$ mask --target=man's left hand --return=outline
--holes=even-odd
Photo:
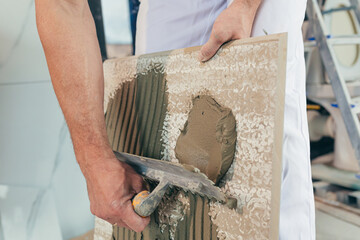
[[[262,0],[234,0],[234,2],[218,16],[214,23],[210,37],[208,41],[201,49],[199,55],[199,61],[205,62],[214,56],[222,44],[223,44],[229,41],[243,38],[247,38],[251,36],[251,33],[253,24],[257,10]]]

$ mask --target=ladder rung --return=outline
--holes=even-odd
[[[346,36],[339,36],[333,37],[328,40],[332,45],[345,45],[360,44],[360,35],[350,35]]]
[[[352,98],[352,102],[355,104],[360,104],[360,96],[358,97],[356,97]]]
[[[352,108],[352,111],[356,114],[360,114],[360,106],[356,106],[355,108]]]
[[[352,104],[354,103],[350,104],[350,107],[351,111],[355,113],[355,114],[359,114],[360,112],[360,104]],[[332,107],[339,108],[339,105],[336,103],[331,104]]]
[[[328,36],[328,42],[332,45],[349,45],[360,44],[360,36],[359,34],[357,35],[339,36],[334,37]],[[316,42],[312,37],[311,41],[308,41],[304,42],[304,46],[307,51],[309,51],[311,48],[316,47]]]
[[[352,98],[351,101],[354,106],[352,110],[357,114],[359,114],[360,112],[360,97],[354,97],[356,98]]]
[[[352,10],[356,8],[355,6],[349,6],[347,7],[331,8],[331,9],[323,11],[322,12],[323,15],[329,14],[335,12],[343,11],[347,11]]]
[[[306,93],[309,98],[313,98],[330,99],[334,98],[335,100],[335,97],[332,86],[331,84],[311,84],[309,81],[306,87]],[[348,92],[350,96],[360,96],[360,79],[359,81],[355,81],[346,83],[346,85]],[[356,104],[358,97],[352,97],[352,98],[348,100],[352,103]]]

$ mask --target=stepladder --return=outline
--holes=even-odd
[[[355,51],[359,51],[360,41],[360,25],[360,9],[358,0],[343,0],[344,4],[339,4],[325,10],[322,3],[317,0],[308,0],[307,15],[309,21],[307,41],[305,43],[305,51],[310,52],[315,51],[318,53],[321,63],[320,67],[324,70],[326,81],[313,83],[308,73],[307,86],[307,92],[308,96],[318,99],[322,99],[322,102],[328,102],[330,107],[336,107],[339,112],[339,116],[345,127],[343,131],[348,135],[348,145],[351,145],[351,153],[357,161],[358,167],[360,163],[360,121],[359,117],[360,111],[360,67],[347,67],[339,60],[337,46],[354,46]],[[336,12],[345,12],[351,15],[352,23],[356,29],[353,34],[341,35],[333,35],[326,22],[328,14],[338,13]],[[328,1],[338,2],[340,1],[329,0]],[[328,95],[330,91],[332,96]]]

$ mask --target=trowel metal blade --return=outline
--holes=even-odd
[[[133,167],[136,172],[152,180],[159,181],[167,180],[169,184],[200,195],[205,196],[210,199],[215,199],[224,203],[225,197],[218,187],[214,186],[214,183],[207,178],[204,174],[200,173],[192,172],[184,168],[179,164],[143,157],[125,153],[114,152],[117,158],[121,161]]]

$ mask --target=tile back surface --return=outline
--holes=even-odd
[[[138,141],[138,148],[132,148],[136,154],[144,154],[141,148],[161,144],[161,159],[168,161],[177,162],[174,150],[181,129],[184,125],[192,105],[192,99],[199,95],[209,95],[221,105],[231,109],[236,119],[237,130],[237,144],[234,162],[227,175],[222,191],[227,195],[237,198],[239,211],[231,210],[221,204],[209,203],[194,196],[190,196],[192,205],[196,204],[193,214],[194,221],[188,221],[188,228],[192,231],[176,232],[178,238],[197,239],[206,235],[205,231],[211,231],[215,228],[205,229],[203,225],[198,226],[197,216],[203,224],[207,216],[196,213],[198,208],[204,208],[211,217],[211,222],[216,225],[216,236],[221,239],[278,239],[278,232],[283,124],[283,115],[286,65],[286,33],[263,37],[240,40],[226,44],[209,62],[201,63],[197,60],[199,47],[190,48],[107,61],[104,65],[105,75],[105,104],[108,108],[107,113],[108,133],[114,133],[111,141],[117,142],[113,149],[124,149],[118,146],[127,146],[126,139],[130,142]],[[164,121],[161,130],[161,141],[153,143],[146,137],[146,131],[141,129],[141,124],[137,126],[140,133],[136,139],[126,138],[122,135],[124,128],[118,128],[120,122],[129,122],[134,117],[136,123],[143,118],[142,114],[154,116],[160,105],[151,110],[154,96],[158,96],[158,81],[154,81],[153,69],[156,75],[161,73],[165,80],[167,100]],[[141,96],[148,99],[145,103],[148,107],[140,106],[141,112],[136,105],[129,105],[137,94],[146,94]],[[152,90],[136,90],[138,78],[147,78]],[[147,230],[143,232],[146,239],[151,239],[158,236],[157,231]],[[120,235],[138,236],[130,232],[124,231]],[[150,117],[147,121],[154,121],[155,117]],[[160,101],[154,101],[155,106]]]

